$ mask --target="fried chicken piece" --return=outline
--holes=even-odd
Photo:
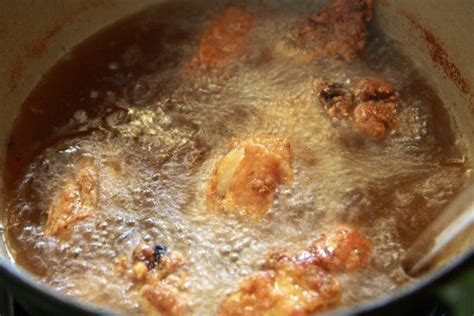
[[[317,79],[313,85],[313,89],[320,103],[323,107],[330,118],[346,119],[353,118],[355,128],[362,133],[372,137],[380,139],[385,137],[388,130],[393,129],[397,126],[396,109],[398,108],[396,91],[392,85],[386,82],[371,78],[364,78],[359,81],[354,88],[342,83],[336,82],[326,79]]]
[[[133,262],[136,263],[140,262],[144,264],[145,265],[147,269],[151,269],[155,267],[157,260],[156,256],[155,249],[149,245],[144,243],[141,243],[137,245],[137,246],[134,250],[132,257]],[[159,245],[163,248],[165,246]]]
[[[149,315],[154,316],[177,316],[184,315],[187,310],[185,305],[178,298],[179,294],[178,290],[174,287],[162,282],[159,282],[152,285],[148,284],[143,287],[141,291],[142,299],[141,305],[143,310]]]
[[[220,306],[218,311],[218,315],[234,316],[243,315],[307,315],[310,313],[323,310],[336,303],[340,300],[341,289],[338,281],[324,270],[314,265],[309,265],[299,262],[282,262],[272,270],[260,272],[253,274],[245,280],[237,291],[229,295]]]
[[[157,315],[172,316],[183,315],[188,309],[183,293],[187,276],[186,272],[182,269],[185,263],[182,255],[176,252],[168,252],[162,256],[160,261],[154,269],[149,271],[147,275],[146,282],[141,291],[141,308],[150,315]]]
[[[229,295],[221,305],[218,314],[223,315],[306,315],[314,312],[324,310],[340,301],[342,289],[331,273],[338,272],[350,272],[355,270],[365,263],[371,255],[372,246],[362,234],[356,230],[345,226],[341,226],[328,233],[324,233],[305,249],[297,251],[271,251],[263,266],[264,271],[256,272],[245,279],[237,291]]]
[[[389,83],[372,78],[368,77],[370,78],[365,78],[359,81],[354,90],[355,97],[358,102],[373,101],[378,101],[382,100],[388,102],[396,102],[396,92],[394,87]]]
[[[354,94],[357,101],[360,102],[356,107],[353,115],[356,126],[360,131],[375,138],[381,138],[385,137],[387,130],[395,128],[398,122],[396,118],[396,110],[399,106],[396,102],[396,95],[394,87],[388,83],[371,78],[367,78],[360,81],[354,90]]]
[[[99,191],[98,184],[98,170],[91,158],[82,158],[77,163],[77,170],[67,179],[66,183],[62,186],[50,205],[48,211],[48,218],[45,227],[45,234],[49,236],[66,237],[71,233],[72,226],[78,222],[87,219],[95,213],[97,207]]]
[[[331,118],[349,118],[352,111],[354,98],[352,93],[344,84],[325,79],[321,80],[317,80],[313,86],[313,90],[315,91],[320,103],[324,108],[327,114]]]
[[[164,280],[168,277],[179,271],[181,267],[183,267],[185,262],[183,256],[178,252],[172,251],[168,251],[168,249],[160,244],[158,244],[153,247],[147,244],[141,243],[136,248],[133,254],[131,269],[133,277],[137,280],[144,281],[148,281],[154,283]],[[119,266],[123,272],[123,263],[119,262]]]
[[[289,56],[298,56],[305,59],[316,59],[333,56],[340,56],[346,61],[352,61],[365,48],[367,37],[367,26],[372,18],[372,0],[336,0],[325,7],[320,11],[303,18],[296,23],[283,43],[283,53]]]
[[[354,111],[354,120],[359,131],[375,138],[385,138],[387,130],[392,129],[396,127],[397,121],[395,117],[395,113],[397,108],[397,104],[392,102],[368,101],[358,105]]]
[[[222,316],[255,315],[262,315],[266,312],[269,312],[277,303],[279,298],[274,294],[274,285],[276,276],[274,271],[267,271],[263,272],[258,272],[251,275],[246,279],[242,283],[237,291],[229,295],[219,307],[217,314]]]
[[[185,262],[183,257],[180,253],[173,251],[169,251],[165,246],[158,244],[151,246],[144,243],[139,243],[133,252],[130,265],[125,257],[120,257],[116,271],[121,274],[129,275],[133,281],[137,283],[140,288],[140,294],[141,298],[140,302],[142,310],[151,315],[162,315],[171,316],[182,315],[188,310],[183,297],[183,292],[187,278],[187,274],[184,268]]]
[[[164,279],[173,274],[177,272],[184,266],[185,262],[184,258],[183,257],[179,252],[173,251],[174,252],[169,252],[164,255],[161,259],[159,263],[159,268],[157,271],[157,275],[160,279]]]
[[[307,265],[312,265],[320,267],[329,272],[351,272],[361,267],[370,257],[372,253],[372,244],[358,231],[352,228],[345,226],[340,226],[329,232],[324,232],[305,249],[294,252],[290,252],[285,250],[275,251],[271,251],[263,267],[272,269],[283,262],[290,262]]]
[[[247,47],[248,38],[253,24],[253,15],[246,10],[235,6],[231,6],[216,14],[213,19],[203,32],[199,44],[198,53],[191,63],[192,66],[203,65],[212,68],[224,65],[231,61],[244,55]]]
[[[288,184],[292,183],[291,154],[290,143],[285,139],[269,136],[255,136],[245,140],[234,140],[230,142],[228,154],[218,160],[213,170],[206,192],[208,203],[212,209],[219,209],[223,207],[228,210],[259,216],[265,215],[274,198],[274,192],[277,186],[283,184]]]
[[[335,272],[350,272],[356,270],[366,262],[371,255],[372,251],[372,245],[360,232],[352,228],[343,226],[338,228],[331,232],[322,234],[321,238],[314,242],[310,246],[309,251],[316,259],[319,265],[328,271]]]
[[[149,270],[154,268],[156,265],[161,263],[163,257],[167,254],[169,254],[168,250],[165,246],[161,244],[157,244],[153,246],[153,247],[149,245],[144,243],[139,243],[134,251],[132,258],[134,263],[141,262],[145,264]],[[159,269],[163,269],[162,265]]]

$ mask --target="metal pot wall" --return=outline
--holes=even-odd
[[[6,169],[4,157],[10,129],[21,106],[29,93],[51,66],[73,47],[105,26],[159,1],[153,0],[128,1],[122,0],[50,0],[40,1],[18,0],[5,0],[0,3],[0,38],[2,44],[0,48],[0,174]],[[414,61],[448,107],[453,126],[461,132],[460,144],[465,147],[471,158],[474,154],[474,68],[472,62],[474,47],[474,6],[472,0],[439,1],[435,0],[412,1],[408,0],[379,0],[376,4],[374,23],[399,44],[403,51]],[[473,233],[453,245],[430,270],[416,282],[387,297],[368,302],[352,310],[337,311],[341,313],[398,314],[412,312],[423,312],[423,302],[439,294],[438,289],[468,280],[472,286],[474,271],[473,257],[474,249]],[[92,314],[103,313],[67,298],[43,285],[14,265],[9,256],[2,236],[0,240],[0,285],[6,286],[29,311],[39,315],[50,314]],[[474,211],[474,195],[464,194],[465,205]],[[0,217],[4,205],[0,194]],[[4,232],[0,220],[0,233]],[[3,182],[0,176],[0,190]],[[471,181],[470,190],[474,187]]]

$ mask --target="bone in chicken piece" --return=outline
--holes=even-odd
[[[192,66],[200,65],[204,65],[211,68],[224,65],[231,61],[244,55],[247,47],[249,34],[252,28],[253,20],[253,15],[246,10],[238,7],[231,6],[217,13],[209,24],[202,33],[199,44],[198,53],[191,63]]]
[[[48,211],[48,217],[45,228],[46,235],[51,236],[66,237],[71,231],[73,225],[80,221],[84,220],[93,215],[96,211],[98,200],[99,191],[98,184],[98,171],[92,159],[88,158],[81,158],[77,163],[75,172],[69,177],[64,185],[60,189],[50,205]]]
[[[231,141],[227,155],[219,159],[214,168],[206,192],[208,203],[212,209],[225,209],[231,212],[244,213],[259,216],[264,216],[273,202],[276,186],[283,184],[290,184],[292,180],[291,159],[291,150],[289,142],[285,139],[269,136],[256,136],[243,140],[235,140]]]
[[[308,60],[312,60],[327,57],[341,57],[346,61],[350,61],[357,57],[364,48],[367,40],[367,26],[372,18],[372,0],[336,0],[331,3],[318,12],[314,13],[299,20],[291,29],[289,33],[283,41],[279,43],[277,49],[285,55]]]

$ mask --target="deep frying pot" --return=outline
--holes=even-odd
[[[119,0],[45,0],[41,1],[19,0],[2,0],[0,6],[0,189],[3,190],[2,175],[5,168],[5,152],[11,127],[15,118],[28,94],[50,67],[70,49],[100,29],[153,3],[164,2],[159,0],[139,0],[135,1]],[[447,106],[453,126],[462,133],[461,145],[465,147],[470,157],[474,157],[474,67],[471,62],[474,49],[474,4],[472,0],[439,1],[435,0],[378,0],[375,7],[374,24],[398,43],[404,52],[414,61]],[[459,243],[453,245],[425,276],[388,296],[373,300],[350,310],[340,310],[333,313],[350,314],[355,313],[388,315],[415,314],[420,315],[441,312],[453,306],[472,315],[474,311],[474,303],[469,300],[469,291],[460,291],[458,296],[449,295],[453,289],[462,288],[474,290],[474,242],[472,233]],[[38,282],[31,276],[14,265],[7,253],[3,237],[3,227],[0,220],[0,287],[5,287],[29,312],[40,315],[107,314],[107,312],[95,309],[66,297]],[[464,195],[464,204],[474,212],[474,196]],[[0,219],[5,204],[0,193]],[[0,297],[0,314],[6,303]],[[470,185],[472,190],[474,183],[471,179]]]

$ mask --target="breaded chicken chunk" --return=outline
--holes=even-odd
[[[267,268],[272,268],[282,262],[297,262],[320,267],[329,272],[350,272],[358,269],[369,259],[372,253],[372,244],[356,229],[346,226],[339,226],[328,232],[324,232],[305,249],[294,252],[284,250],[280,251],[271,251],[264,266]]]
[[[179,291],[174,287],[162,282],[156,282],[158,283],[147,284],[141,289],[142,296],[141,307],[149,316],[176,316],[185,315],[187,310],[185,305],[179,299]]]
[[[271,251],[263,266],[264,270],[253,274],[244,280],[237,291],[229,295],[219,307],[218,315],[308,315],[314,312],[325,310],[340,301],[342,289],[333,273],[354,271],[366,262],[371,255],[372,247],[369,241],[359,232],[351,227],[339,226],[330,232],[321,234],[321,236],[304,249],[296,251]]]
[[[313,312],[323,310],[336,303],[340,300],[340,286],[338,281],[331,275],[324,270],[314,265],[308,265],[303,262],[289,262],[282,262],[271,270],[256,273],[247,278],[236,292],[228,296],[220,306],[218,311],[218,315],[234,316],[243,315],[307,315]]]
[[[396,111],[398,107],[396,95],[394,87],[388,83],[371,78],[366,78],[359,82],[354,91],[355,98],[359,102],[354,111],[354,120],[358,129],[364,133],[375,138],[382,138],[386,135],[387,131],[395,128],[398,122],[396,118]]]
[[[139,243],[134,251],[130,265],[126,257],[122,256],[116,269],[119,274],[128,275],[136,283],[140,290],[140,294],[141,298],[140,303],[141,309],[149,315],[154,315],[173,316],[184,315],[188,309],[184,298],[185,284],[187,277],[184,258],[179,252],[169,251],[167,248],[160,244],[153,246],[143,243]]]
[[[239,7],[231,6],[215,14],[214,18],[204,30],[201,36],[197,55],[192,62],[192,66],[196,66],[203,65],[212,68],[224,65],[231,61],[244,55],[247,47],[249,37],[253,22],[253,15],[248,11]]]
[[[396,128],[397,122],[395,115],[398,104],[391,102],[370,101],[359,104],[354,111],[354,118],[358,130],[367,135],[377,138],[385,138],[387,131]]]
[[[243,140],[234,140],[230,142],[227,155],[219,159],[214,168],[206,192],[207,200],[210,207],[218,210],[225,209],[231,212],[243,213],[258,216],[264,216],[273,202],[276,186],[283,184],[288,184],[292,183],[291,154],[290,143],[285,139],[272,136],[256,136]]]
[[[323,80],[317,80],[314,82],[313,89],[317,93],[318,99],[320,103],[323,107],[330,118],[347,118],[351,115],[353,108],[354,98],[353,94],[344,84],[330,80]]]
[[[372,18],[372,0],[335,0],[320,11],[312,14],[299,20],[292,28],[278,49],[279,51],[288,56],[312,60],[327,57],[340,57],[347,61],[353,60],[365,48],[367,37],[367,27],[368,23]]]
[[[358,231],[349,227],[341,226],[328,233],[323,233],[319,239],[312,243],[308,250],[317,260],[319,265],[328,271],[335,272],[350,272],[356,270],[368,260],[372,252],[372,244]]]
[[[360,80],[352,87],[347,84],[326,79],[319,79],[314,82],[313,88],[320,103],[330,118],[343,119],[352,119],[354,122],[354,127],[360,132],[364,134],[377,139],[381,139],[385,137],[388,131],[396,128],[398,121],[396,115],[396,111],[398,107],[396,90],[391,84],[374,78],[365,78]]]
[[[395,102],[397,98],[395,89],[392,85],[388,83],[374,78],[368,77],[360,80],[357,84],[354,89],[354,93],[355,97],[358,102],[374,101],[378,101],[382,100],[386,102]]]
[[[75,172],[69,176],[65,183],[60,189],[50,205],[48,211],[48,218],[45,227],[45,231],[46,235],[51,236],[66,237],[71,231],[72,225],[93,215],[97,208],[99,192],[98,182],[98,170],[91,158],[81,158],[77,163]]]

